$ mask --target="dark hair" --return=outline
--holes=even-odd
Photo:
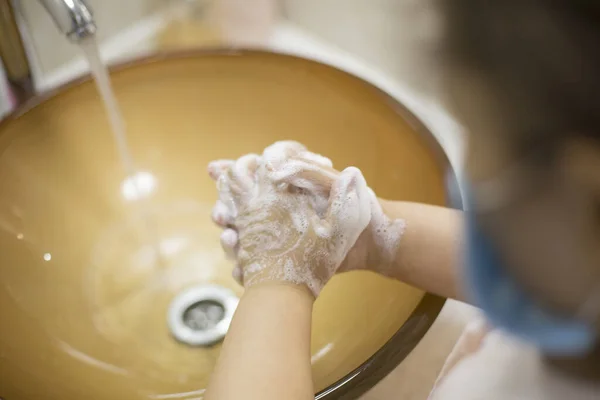
[[[532,136],[545,135],[544,140],[563,139],[566,135],[581,134],[600,140],[600,2],[593,0],[440,0],[446,25],[444,54],[452,66],[476,73],[480,76],[500,106],[500,116],[514,133],[530,132]]]

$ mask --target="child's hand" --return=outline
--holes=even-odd
[[[384,212],[378,199],[373,191],[369,187],[371,217],[369,225],[361,234],[359,238],[338,271],[346,271],[362,269],[369,269],[385,275],[390,272],[400,241],[405,229],[405,221],[401,219],[390,219]],[[317,162],[324,157],[305,151],[291,156],[287,159],[285,167],[271,173],[270,176],[273,182],[280,184],[287,184],[304,189],[321,196],[328,194],[334,181],[339,175],[338,171],[327,165]]]
[[[216,179],[219,192],[219,201],[212,218],[221,225],[228,226],[221,237],[224,247],[238,263],[238,277],[246,287],[260,283],[272,281],[306,285],[315,296],[335,273],[360,235],[370,222],[371,215],[370,194],[362,175],[356,168],[348,168],[341,173],[324,176],[312,177],[311,184],[319,185],[321,180],[331,185],[328,197],[316,194],[317,188],[308,189],[272,179],[272,174],[287,169],[286,160],[305,151],[301,145],[289,142],[277,144],[266,149],[262,157],[254,155],[245,156],[236,161],[218,161],[210,164],[209,171],[212,177]],[[329,160],[315,156],[311,158],[314,166],[330,166]],[[318,168],[313,168],[313,174],[318,172]]]
[[[310,152],[303,146],[295,142],[279,142],[265,149],[265,155],[270,166],[268,175],[274,183],[289,184],[313,195],[317,202],[315,206],[317,213],[324,214],[328,204],[328,199],[333,182],[338,178],[340,173],[334,169],[329,159]],[[385,215],[375,194],[370,190],[371,221],[359,238],[338,270],[345,271],[367,268],[386,275],[391,268],[406,223],[401,219],[392,220]],[[212,163],[209,171],[214,179],[218,179],[219,171],[224,166],[232,166],[239,176],[254,180],[258,155],[241,157],[237,162],[225,161]],[[213,211],[213,220],[222,227],[230,227],[234,218],[235,207],[219,201]],[[233,255],[238,239],[236,230],[226,229],[222,236],[222,246],[228,254]],[[239,281],[240,271],[235,270],[234,275]]]

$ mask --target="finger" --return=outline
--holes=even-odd
[[[217,160],[209,163],[207,168],[209,176],[215,181],[217,181],[223,173],[231,168],[234,164],[234,160]]]
[[[244,179],[240,179],[234,172],[234,168],[230,168],[223,173],[219,178],[217,182],[217,188],[219,196],[219,200],[227,207],[234,219],[237,215],[238,209],[245,196],[250,193],[250,191],[252,184]]]
[[[323,167],[328,168],[333,168],[333,164],[330,159],[319,154],[308,151],[303,151],[298,154],[295,158],[302,159],[316,164]]]
[[[234,219],[237,214],[237,201],[240,193],[243,192],[234,179],[232,179],[232,169],[236,163],[231,160],[218,160],[209,163],[209,173],[212,177],[216,177],[216,187],[218,192],[219,202],[223,204]]]
[[[226,227],[234,223],[234,211],[229,209],[226,204],[219,200],[218,200],[212,210],[211,217],[213,221],[216,224],[221,227]]]
[[[255,154],[249,154],[239,158],[230,168],[223,170],[218,182],[227,187],[229,191],[235,198],[251,191],[257,183],[255,179],[257,169],[260,163],[260,157]]]
[[[261,158],[256,154],[248,154],[238,159],[230,170],[232,178],[242,190],[247,191],[251,190],[255,184],[255,175]]]
[[[236,195],[232,189],[231,181],[229,171],[222,174],[217,181],[218,201],[224,206],[218,206],[222,209],[216,211],[223,212],[222,216],[226,219],[232,220],[236,218],[238,211],[238,205],[239,195]]]
[[[305,160],[293,158],[289,160],[277,169],[271,170],[268,174],[269,179],[276,184],[286,183],[297,187],[306,189],[313,193],[329,192],[334,182],[339,177],[339,172],[332,168],[322,166]]]
[[[330,196],[329,209],[325,219],[330,227],[330,233],[334,243],[334,248],[342,253],[339,254],[343,259],[370,222],[371,214],[371,194],[361,171],[354,167],[350,167],[345,169],[334,183],[332,187]]]
[[[238,241],[238,234],[235,230],[231,229],[225,229],[221,235],[220,238],[221,245],[228,260],[235,260],[236,256]]]
[[[302,152],[306,151],[306,147],[298,142],[292,141],[279,141],[267,147],[263,152],[263,159],[266,165],[272,168],[276,168],[286,161],[290,158]]]

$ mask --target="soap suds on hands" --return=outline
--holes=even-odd
[[[220,239],[228,257],[237,257],[238,263],[253,260],[246,268],[235,267],[233,274],[237,281],[244,281],[245,286],[268,278],[306,284],[316,295],[343,262],[345,270],[365,268],[369,258],[366,254],[376,249],[380,266],[391,263],[396,253],[405,225],[403,220],[391,221],[383,212],[375,195],[367,186],[360,170],[351,167],[340,173],[334,169],[330,159],[310,152],[298,142],[276,142],[267,148],[262,156],[248,155],[235,161],[221,160],[209,164],[209,175],[218,182],[219,200],[214,208],[212,218],[219,226],[228,227],[239,225],[244,229],[226,229]],[[265,265],[275,258],[282,258],[277,268],[265,274]],[[306,268],[311,264],[320,266],[316,269]]]

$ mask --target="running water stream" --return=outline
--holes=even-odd
[[[113,90],[108,70],[101,58],[95,37],[90,37],[80,41],[80,46],[88,62],[90,70],[107,114],[113,138],[123,170],[125,178],[120,189],[125,199],[139,204],[138,210],[142,216],[138,234],[141,239],[153,246],[159,266],[164,263],[159,242],[158,232],[150,205],[146,200],[154,189],[155,183],[153,175],[147,172],[138,170],[131,153],[127,137],[126,125]]]
[[[111,85],[110,77],[107,69],[101,59],[97,43],[94,37],[89,37],[80,42],[80,46],[88,62],[91,72],[105,108],[109,121],[114,139],[119,155],[120,160],[125,170],[126,175],[130,177],[136,176],[136,172],[127,139],[125,124]]]

